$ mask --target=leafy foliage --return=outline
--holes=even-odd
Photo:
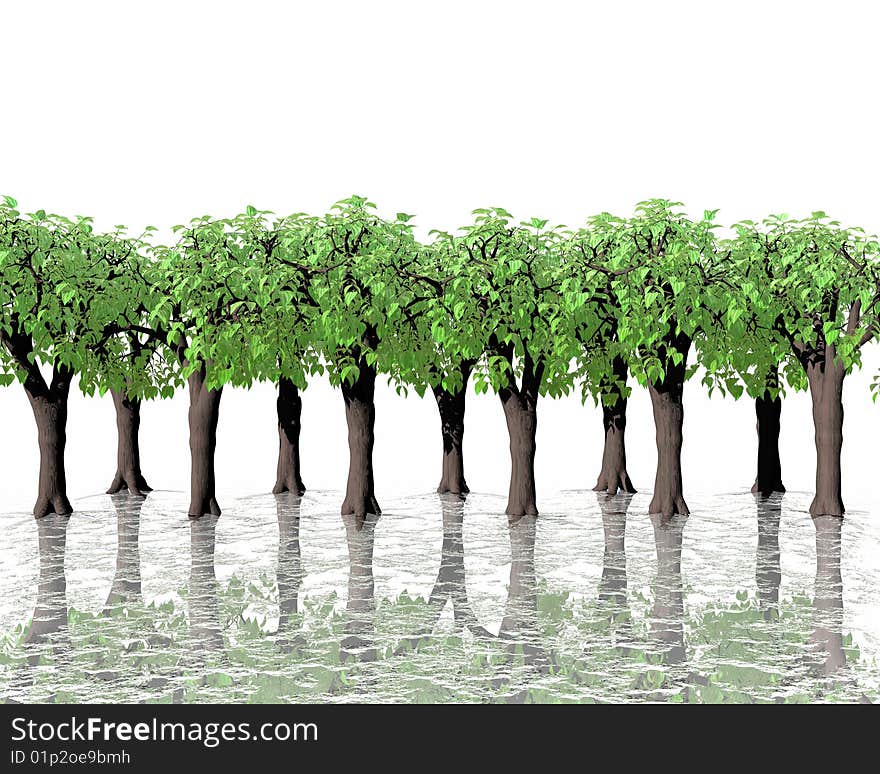
[[[110,388],[125,389],[134,395],[151,397],[168,377],[167,364],[153,359],[153,351],[136,331],[143,310],[154,303],[156,293],[145,277],[149,269],[142,239],[125,236],[121,226],[106,234],[94,233],[90,217],[71,219],[41,211],[22,215],[14,199],[6,196],[0,207],[0,330],[4,345],[0,350],[0,380],[7,385],[14,379],[37,386],[43,381],[37,369],[39,362],[79,376],[81,390],[89,394]]]
[[[874,337],[878,326],[877,305],[880,300],[880,247],[876,238],[868,236],[860,229],[847,228],[819,211],[799,221],[784,215],[771,216],[760,223],[745,221],[735,224],[736,238],[726,243],[724,265],[731,289],[726,316],[732,335],[753,341],[758,338],[761,344],[737,352],[732,362],[740,373],[746,373],[748,358],[753,361],[751,373],[760,376],[772,363],[784,361],[786,380],[796,388],[806,387],[804,373],[796,367],[798,363],[804,367],[811,358],[825,355],[827,347],[848,371],[860,364],[861,347]]]

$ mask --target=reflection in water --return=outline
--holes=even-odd
[[[38,532],[38,541],[40,569],[36,604],[31,622],[25,637],[25,644],[41,643],[55,635],[65,633],[67,628],[68,612],[66,593],[65,559],[66,541],[69,517],[51,514],[35,520]]]
[[[536,534],[536,516],[526,515],[508,523],[511,553],[510,577],[506,607],[498,635],[500,639],[510,641],[512,651],[521,647],[525,663],[538,669],[539,673],[546,673],[555,662],[555,657],[547,652],[541,641],[538,627],[537,608],[537,583],[534,558]]]
[[[813,628],[811,640],[820,659],[819,670],[826,675],[830,675],[845,665],[846,659],[843,649],[843,590],[841,570],[841,537],[843,520],[839,517],[822,515],[813,518],[816,534],[816,568]]]
[[[660,651],[666,663],[680,663],[685,660],[684,633],[683,618],[684,612],[681,567],[682,538],[687,516],[677,515],[667,519],[656,513],[650,516],[653,526],[657,560],[657,569],[655,585],[655,595],[650,626],[651,636],[660,647]]]
[[[343,516],[349,556],[349,572],[348,597],[346,609],[345,636],[341,644],[341,656],[343,660],[352,659],[363,661],[371,661],[376,659],[377,653],[374,646],[375,632],[375,603],[373,569],[373,553],[375,529],[379,516],[375,514],[367,514],[365,518],[348,515]]]
[[[433,631],[448,601],[452,605],[454,620],[457,629],[465,628],[478,637],[487,638],[492,636],[477,620],[469,601],[466,585],[463,527],[465,496],[444,492],[438,495],[442,512],[443,536],[439,571],[428,601],[429,611],[427,623],[418,635],[405,639],[397,651],[418,647]]]
[[[215,555],[216,527],[219,516],[205,515],[190,521],[191,535],[191,566],[188,596],[189,610],[189,633],[191,648],[196,652],[222,651],[223,646],[223,635],[220,623],[218,593],[218,586],[215,573]]]
[[[279,598],[279,618],[278,633],[284,633],[291,627],[291,619],[298,611],[298,594],[303,578],[302,562],[299,533],[300,527],[301,497],[290,492],[275,495],[279,536],[276,574]]]
[[[781,581],[781,557],[779,543],[779,532],[783,494],[775,493],[769,496],[756,495],[758,534],[756,561],[756,581],[759,606],[764,616],[768,621],[778,613],[779,592]]]
[[[105,605],[104,611],[107,615],[115,608],[125,607],[142,601],[141,572],[139,542],[139,529],[144,497],[121,492],[110,496],[117,518],[117,545],[115,573]]]
[[[70,517],[50,514],[34,520],[37,530],[39,562],[39,573],[36,604],[22,642],[25,657],[11,675],[9,686],[10,695],[20,692],[27,692],[34,684],[36,671],[42,662],[42,656],[50,648],[55,657],[55,666],[60,669],[66,669],[72,659],[72,648],[68,625],[68,608],[66,590],[65,557],[67,531]]]
[[[627,576],[625,546],[625,535],[627,512],[633,497],[632,493],[620,493],[610,496],[605,493],[596,493],[598,503],[601,510],[604,535],[604,544],[603,567],[599,587],[599,599],[608,606],[612,621],[619,619],[627,625],[630,619],[627,591]]]
[[[583,492],[567,495],[542,517],[501,523],[494,497],[433,495],[391,507],[377,536],[375,516],[361,525],[345,519],[349,567],[339,577],[340,528],[334,494],[313,494],[301,515],[301,499],[289,493],[245,500],[218,537],[216,516],[180,524],[177,495],[159,492],[145,501],[125,494],[97,499],[86,520],[71,527],[67,517],[13,517],[0,537],[3,557],[29,547],[29,566],[7,565],[6,628],[0,631],[0,700],[89,702],[186,701],[604,701],[791,702],[876,700],[880,694],[873,629],[844,630],[842,570],[846,570],[848,627],[872,614],[870,561],[841,566],[841,553],[855,545],[873,555],[880,543],[867,529],[875,524],[858,511],[846,521],[805,516],[808,499],[795,492],[765,500],[743,497],[707,502],[687,524],[691,553],[681,556],[685,519],[649,520],[627,514],[646,511],[643,495],[588,496],[585,513]],[[382,583],[374,589],[374,545],[384,566],[375,573],[403,592],[386,600]],[[425,515],[442,519],[442,542],[423,528]],[[682,558],[696,587],[684,608]],[[400,579],[415,584],[428,600],[413,599]],[[786,586],[781,589],[780,548],[786,552]],[[180,547],[190,529],[191,553]],[[277,579],[278,628],[272,590]],[[483,629],[483,603],[492,634]],[[306,584],[302,551],[311,573]],[[584,534],[585,515],[593,528]]]

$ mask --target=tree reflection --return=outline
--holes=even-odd
[[[348,598],[346,606],[345,636],[341,644],[341,659],[346,660],[372,661],[378,658],[374,643],[375,635],[375,596],[373,570],[373,555],[375,528],[380,516],[376,514],[366,514],[366,516],[357,516],[349,514],[342,517],[345,525],[349,559],[349,571]]]
[[[683,618],[684,612],[681,567],[682,538],[687,516],[677,515],[668,519],[656,513],[650,516],[652,522],[657,556],[657,570],[655,584],[654,601],[650,627],[651,637],[658,645],[664,661],[668,663],[680,663],[685,660],[684,633]]]
[[[843,648],[843,587],[841,567],[842,527],[843,519],[837,516],[822,515],[813,517],[816,534],[816,569],[813,624],[811,640],[819,661],[818,666],[820,672],[830,676],[846,664],[846,658]]]
[[[190,520],[191,538],[191,566],[188,598],[189,606],[189,637],[193,650],[204,653],[223,650],[223,635],[220,623],[218,589],[215,571],[215,557],[216,527],[219,516],[207,514],[200,518]]]
[[[415,636],[404,639],[397,652],[410,648],[418,648],[434,630],[447,602],[452,605],[454,620],[457,629],[466,628],[477,637],[488,638],[493,637],[477,620],[469,601],[466,585],[465,559],[463,535],[463,525],[465,498],[458,494],[444,493],[438,495],[441,506],[443,533],[439,571],[428,601],[428,620],[422,630]]]
[[[278,630],[279,634],[286,633],[291,627],[291,619],[298,613],[298,595],[303,579],[303,573],[300,543],[300,529],[301,497],[291,492],[275,495],[278,527],[279,532],[276,575],[279,595],[279,621]]]
[[[779,532],[781,516],[782,494],[775,493],[769,496],[756,496],[758,534],[756,561],[756,581],[759,606],[767,621],[778,614],[779,593],[781,581],[781,557],[779,543]]]
[[[633,495],[621,492],[612,496],[599,492],[596,496],[602,516],[604,539],[603,569],[599,585],[599,600],[606,606],[612,621],[620,621],[627,627],[630,619],[627,589],[627,574],[625,544],[625,534],[627,514]]]
[[[114,576],[104,609],[104,613],[108,614],[116,608],[125,607],[142,602],[141,567],[139,545],[139,530],[144,497],[121,492],[110,496],[117,518],[117,543],[116,566]]]

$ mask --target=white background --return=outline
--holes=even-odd
[[[523,217],[538,216],[573,225],[600,209],[627,213],[638,200],[658,195],[686,202],[694,213],[719,206],[722,223],[782,211],[802,216],[817,208],[875,232],[880,229],[876,39],[880,13],[868,3],[723,2],[511,3],[315,3],[296,9],[285,3],[156,2],[22,3],[4,6],[0,40],[3,74],[0,102],[0,192],[15,195],[23,208],[95,215],[99,227],[154,224],[163,228],[200,214],[230,215],[249,203],[281,212],[320,211],[352,193],[369,195],[385,213],[416,212],[421,227],[451,229],[467,221],[473,207],[500,205]],[[740,491],[751,484],[756,464],[752,403],[707,398],[697,379],[687,386],[684,462],[686,492]],[[432,400],[403,399],[384,388],[378,396],[376,463],[377,495],[430,491],[440,477],[439,423]],[[273,388],[265,384],[250,391],[226,391],[221,410],[217,469],[220,493],[266,492],[274,481],[276,444]],[[573,397],[540,406],[537,472],[540,492],[594,485],[602,438],[600,412]],[[846,386],[844,497],[850,507],[872,507],[880,413],[867,388],[880,360],[875,348]],[[71,401],[67,466],[72,498],[105,490],[115,470],[115,432],[112,402],[76,396]],[[30,509],[36,496],[37,459],[35,423],[20,385],[0,391],[0,512]],[[303,476],[309,488],[343,488],[348,451],[341,397],[318,380],[304,396]],[[142,453],[145,476],[154,487],[183,490],[189,482],[185,392],[143,410]],[[469,398],[465,456],[469,483],[477,491],[506,493],[508,468],[506,431],[496,397]],[[800,394],[784,402],[782,442],[784,480],[791,489],[812,489],[814,458],[809,401]],[[650,489],[655,458],[649,400],[637,389],[629,411],[629,469],[637,488]]]

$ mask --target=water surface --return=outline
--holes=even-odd
[[[433,494],[384,501],[385,513],[361,523],[338,516],[340,493],[317,491],[301,497],[267,495],[225,500],[221,518],[186,519],[187,498],[180,492],[153,492],[145,499],[103,495],[79,500],[71,518],[6,514],[0,532],[0,695],[11,701],[68,702],[455,702],[607,702],[611,701],[742,702],[875,701],[880,693],[880,593],[880,530],[869,514],[855,509],[844,519],[810,519],[803,492],[762,500],[747,493],[689,499],[692,515],[663,522],[646,514],[650,494],[607,496],[587,491],[564,491],[542,501],[542,516],[508,523],[503,498],[472,493],[466,500]]]

